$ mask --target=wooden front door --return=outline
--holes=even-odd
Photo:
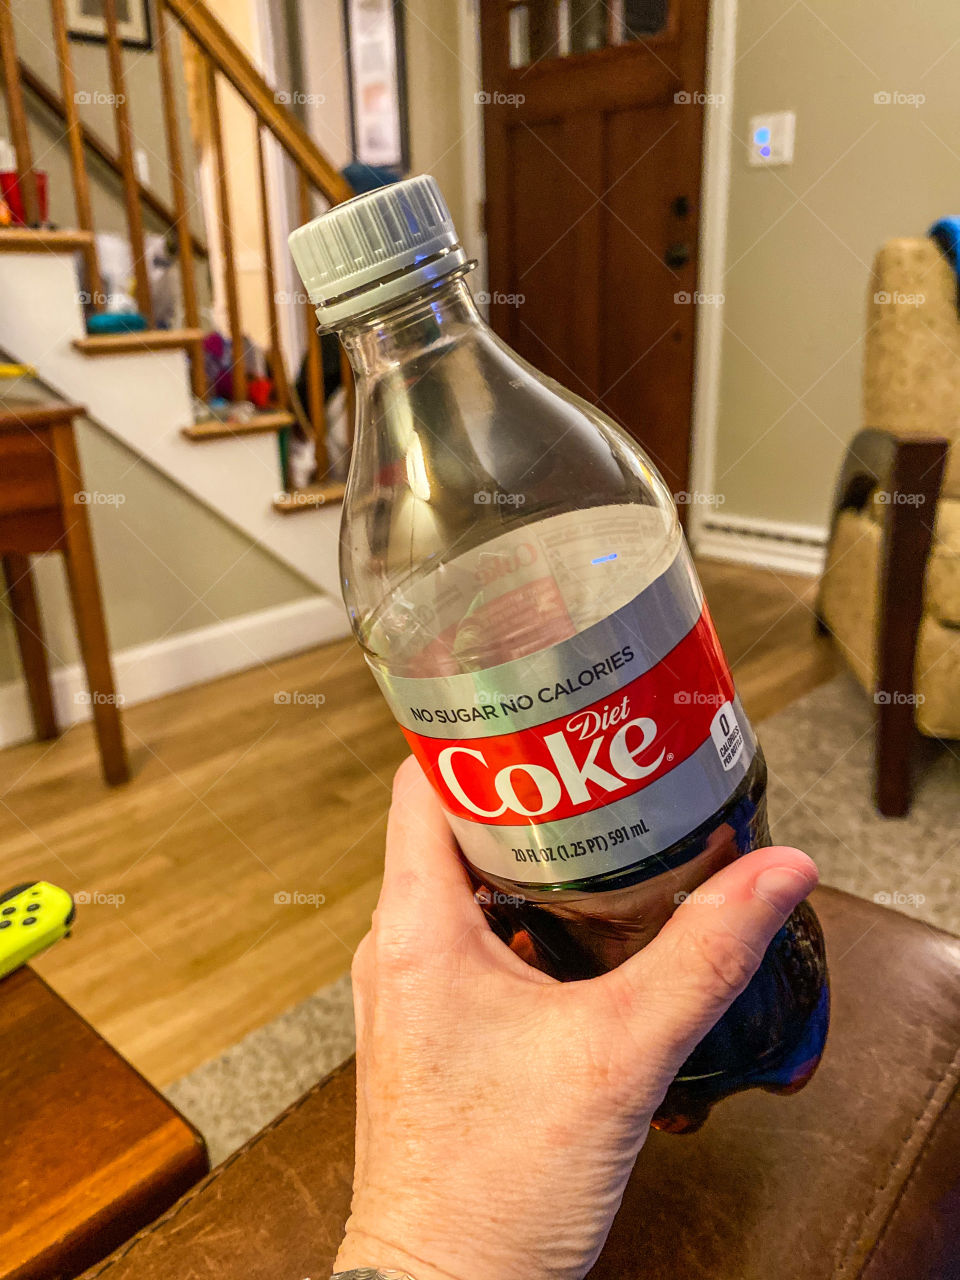
[[[688,488],[698,226],[708,0],[480,0],[491,319],[496,331],[533,365],[595,403],[624,425],[650,454],[674,493]]]

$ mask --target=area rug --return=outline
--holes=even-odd
[[[770,772],[769,805],[774,840],[806,850],[816,859],[824,882],[899,910],[960,934],[960,744],[936,748],[924,767],[909,816],[900,820],[880,819],[871,804],[873,705],[849,676],[840,675],[761,724],[760,733]],[[354,1033],[349,977],[344,976],[170,1087],[166,1095],[205,1135],[213,1164],[218,1163],[353,1051]]]

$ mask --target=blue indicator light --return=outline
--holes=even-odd
[[[771,156],[771,148],[768,146],[764,146],[760,148],[760,155],[765,158]]]
[[[754,139],[757,144],[762,145],[769,143],[771,139],[771,136],[769,127],[760,127],[755,132]]]
[[[591,563],[594,565],[605,563],[616,559],[619,554],[615,552],[613,552],[593,559]]]

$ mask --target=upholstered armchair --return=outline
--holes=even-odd
[[[849,447],[836,492],[831,533],[818,602],[819,628],[832,634],[856,676],[876,702],[877,724],[875,799],[881,814],[902,816],[910,805],[912,764],[920,737],[960,740],[960,328],[957,277],[935,243],[928,239],[898,239],[888,242],[877,256],[869,296],[864,369],[863,428]]]

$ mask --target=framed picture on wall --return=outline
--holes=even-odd
[[[152,46],[149,0],[115,0],[118,33],[122,46],[149,50]],[[106,42],[106,29],[103,0],[65,0],[66,23],[69,36],[73,40]]]
[[[409,145],[406,98],[402,0],[343,0],[343,6],[349,82],[352,153],[354,162],[405,171],[409,165]]]

